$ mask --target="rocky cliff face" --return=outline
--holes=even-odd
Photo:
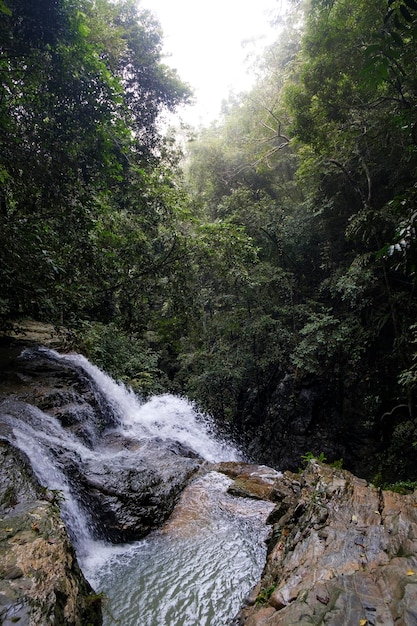
[[[406,496],[379,490],[346,471],[336,470],[312,460],[301,476],[287,473],[276,482],[270,497],[278,503],[270,517],[272,532],[268,559],[261,582],[234,623],[240,626],[280,626],[322,624],[336,626],[417,625],[417,492]]]
[[[20,452],[4,441],[0,441],[0,623],[6,626],[17,624],[21,626],[45,626],[51,624],[73,626],[97,626],[101,624],[101,602],[83,576],[77,564],[74,552],[59,514],[59,510],[53,494],[40,487],[32,472],[28,461]]]

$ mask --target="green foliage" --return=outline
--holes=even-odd
[[[2,80],[2,96],[0,102],[0,260],[2,267],[2,318],[30,315],[71,323],[74,317],[87,316],[95,305],[95,295],[103,289],[100,265],[109,265],[108,249],[101,254],[97,230],[108,215],[107,210],[138,216],[146,205],[147,215],[142,215],[141,223],[158,221],[161,208],[159,199],[151,196],[144,200],[154,183],[149,182],[163,156],[170,152],[157,129],[157,117],[165,109],[171,109],[188,97],[188,90],[161,62],[161,37],[158,24],[146,12],[138,11],[130,0],[115,4],[104,0],[93,4],[86,0],[32,3],[27,0],[12,0],[0,24],[0,73]],[[146,255],[137,262],[147,263]],[[127,188],[136,198],[128,197]]]
[[[98,365],[145,394],[170,388],[188,394],[221,420],[268,440],[285,412],[298,411],[297,390],[327,388],[332,425],[340,441],[364,432],[381,451],[373,466],[383,480],[410,475],[415,458],[416,379],[416,266],[417,84],[415,58],[417,8],[414,0],[340,0],[294,3],[283,33],[256,63],[257,82],[251,91],[225,101],[222,119],[194,136],[188,146],[184,178],[181,169],[183,156],[171,135],[160,136],[159,116],[189,98],[189,90],[162,61],[161,29],[150,13],[137,8],[135,1],[0,0],[0,147],[0,250],[1,276],[0,321],[29,315],[75,327],[84,338],[85,351]],[[322,405],[314,408],[312,423],[329,420]],[[290,422],[285,431],[295,437]]]
[[[268,603],[270,598],[275,590],[276,589],[276,585],[272,585],[269,587],[261,590],[258,595],[256,599],[256,604],[259,605],[263,605]]]
[[[319,374],[328,371],[331,367],[337,368],[336,373],[345,373],[346,367],[353,368],[358,363],[365,348],[362,343],[358,342],[360,331],[357,320],[353,316],[342,321],[328,312],[311,313],[307,322],[300,331],[300,340],[291,358],[294,365],[305,372]]]
[[[398,493],[402,495],[406,495],[414,492],[417,488],[417,481],[399,481],[389,484],[383,484],[382,489],[392,491]]]
[[[152,350],[144,339],[134,334],[128,335],[124,333],[113,324],[90,324],[83,324],[82,333],[82,339],[84,343],[84,349],[89,358],[98,366],[118,380],[122,381],[143,395],[159,393],[166,389],[166,381],[158,365],[160,355]]]
[[[308,452],[303,455],[302,456],[301,458],[303,465],[307,465],[310,461],[315,460],[320,462],[323,463],[327,461],[325,454],[322,452],[318,454],[315,454],[311,452]]]
[[[412,325],[415,303],[415,130],[415,66],[412,62],[414,37],[413,22],[404,14],[404,2],[390,3],[400,19],[386,18],[386,6],[380,0],[351,2],[339,0],[329,3],[315,2],[306,7],[304,33],[296,29],[300,19],[295,15],[280,43],[271,46],[258,66],[259,80],[250,94],[231,99],[225,104],[223,121],[206,130],[191,143],[187,182],[192,196],[192,208],[204,222],[205,239],[195,237],[194,269],[199,306],[192,326],[201,331],[188,333],[179,355],[180,377],[188,381],[188,391],[218,416],[240,426],[254,424],[254,432],[283,407],[274,406],[283,376],[293,377],[295,384],[329,384],[342,429],[354,424],[390,448],[390,461],[405,442],[402,427],[410,434],[402,419],[386,436],[383,414],[398,403],[408,407],[408,417],[415,414],[414,350]],[[254,264],[239,249],[240,261],[235,281],[226,278],[227,263],[214,265],[218,249],[230,259],[219,232],[219,246],[211,239],[222,223],[249,235],[257,257]],[[395,463],[397,473],[408,471],[405,464]],[[211,247],[206,263],[201,260]]]

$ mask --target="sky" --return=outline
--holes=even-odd
[[[140,0],[140,6],[150,10],[155,14],[161,24],[164,35],[164,62],[176,69],[181,79],[193,87],[196,104],[180,113],[182,120],[195,126],[208,125],[219,116],[222,100],[227,98],[230,92],[237,93],[249,89],[254,80],[254,75],[248,72],[248,56],[260,51],[277,37],[277,28],[273,29],[270,24],[271,16],[286,5],[284,0]]]

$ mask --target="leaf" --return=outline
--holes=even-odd
[[[386,244],[385,246],[378,251],[376,252],[375,257],[378,260],[382,258],[384,258],[388,256],[390,251],[390,244]]]
[[[11,16],[12,14],[12,12],[10,8],[5,4],[3,0],[0,0],[0,13],[7,14],[5,15]]]
[[[374,54],[375,53],[380,53],[381,51],[381,44],[377,43],[376,44],[372,44],[368,46],[367,47],[364,52],[364,53],[366,56],[370,56]]]
[[[397,45],[402,46],[404,46],[404,42],[402,38],[399,34],[394,31],[391,31],[390,34],[391,37]]]
[[[368,620],[366,619],[361,619],[359,622],[359,626],[367,626],[368,622]]]
[[[408,569],[407,574],[407,576],[412,576],[416,574],[416,572],[414,570],[410,569]]]

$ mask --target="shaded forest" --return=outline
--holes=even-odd
[[[205,129],[191,130],[185,146],[162,122],[164,114],[191,100],[191,89],[162,60],[162,32],[154,17],[130,0],[37,0],[0,0],[0,263],[1,271],[0,320],[3,330],[28,317],[69,328],[73,345],[110,373],[145,395],[168,390],[189,396],[206,411],[256,459],[283,469],[298,469],[302,453],[321,454],[378,483],[417,479],[417,315],[416,271],[417,177],[417,2],[413,0],[293,0],[284,24],[277,19],[277,40],[256,62],[257,82],[251,91],[225,100],[221,118]]]

